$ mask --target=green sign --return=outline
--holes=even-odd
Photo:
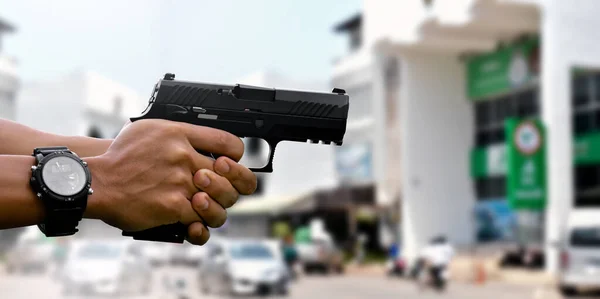
[[[471,177],[480,177],[503,176],[506,174],[506,145],[502,143],[483,148],[476,148],[471,153]]]
[[[507,47],[492,53],[476,57],[469,61],[467,67],[467,88],[469,98],[477,100],[487,96],[491,96],[504,93],[527,84],[534,78],[536,78],[539,72],[539,41],[536,39],[532,39]]]
[[[546,196],[545,130],[540,120],[529,120],[507,119],[505,125],[506,134],[508,143],[507,154],[508,169],[507,174],[507,198],[512,209],[520,209],[539,210],[545,208]]]
[[[575,163],[579,165],[594,164],[600,164],[600,132],[593,132],[595,133],[585,134],[577,137],[574,146],[574,153]]]
[[[485,177],[500,176],[506,175],[506,145],[504,143],[487,147],[475,148],[471,152],[471,176],[475,178]],[[600,164],[600,132],[594,132],[575,137],[573,148],[574,165],[581,165]]]

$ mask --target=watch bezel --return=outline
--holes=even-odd
[[[43,198],[66,203],[77,203],[86,198],[91,187],[91,174],[85,162],[81,160],[78,156],[69,151],[57,151],[48,154],[39,160],[33,173],[31,178],[31,182],[36,192],[41,193]],[[84,170],[86,177],[86,181],[83,188],[78,193],[68,196],[58,194],[51,190],[46,184],[42,176],[43,170],[48,161],[59,156],[68,157],[79,163]]]

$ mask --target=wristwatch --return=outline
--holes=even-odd
[[[34,149],[33,155],[36,159],[36,165],[31,167],[32,172],[30,183],[32,188],[45,207],[45,218],[42,223],[38,224],[39,229],[48,237],[69,236],[78,232],[77,227],[82,218],[87,205],[88,196],[93,193],[91,186],[91,175],[86,163],[66,147],[44,147]]]

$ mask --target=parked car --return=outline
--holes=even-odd
[[[20,273],[28,274],[31,273],[45,273],[55,260],[55,251],[56,247],[53,241],[45,237],[41,233],[35,226],[30,230],[26,230],[17,240],[13,247],[8,252],[6,256],[6,271],[11,274]]]
[[[570,213],[564,234],[561,255],[561,268],[559,277],[561,293],[565,296],[575,295],[581,288],[596,288],[600,289],[600,210],[596,209],[589,210],[576,210]]]
[[[297,243],[296,245],[299,255],[299,259],[305,273],[309,274],[317,271],[321,273],[327,274],[332,272],[337,273],[344,273],[343,253],[340,249],[336,247],[333,241],[319,240],[315,240],[310,242]]]
[[[213,241],[207,244],[208,254],[206,259],[199,268],[198,277],[201,292],[205,294],[213,293],[225,295],[237,295],[270,294],[287,295],[289,291],[289,274],[284,262],[271,244],[263,240],[238,240],[229,240]]]
[[[157,267],[165,265],[169,263],[169,254],[170,250],[169,246],[174,246],[174,244],[157,242],[145,242],[141,247],[141,253],[143,257],[149,261],[152,266]]]
[[[79,294],[101,294],[105,295],[138,294],[148,294],[152,283],[151,268],[150,263],[141,255],[139,244],[134,241],[124,240],[113,241],[101,240],[76,240],[71,246],[61,278],[64,295]]]
[[[169,255],[171,265],[182,265],[195,267],[199,266],[204,257],[206,253],[206,250],[204,246],[198,246],[187,243],[182,244],[171,244]]]

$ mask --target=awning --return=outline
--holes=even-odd
[[[459,54],[470,54],[493,51],[500,42],[510,42],[521,36],[529,34],[538,34],[540,26],[540,14],[538,6],[532,2],[504,0],[475,0],[469,10],[467,19],[461,20],[445,20],[433,15],[425,20],[420,24],[418,37],[417,41],[383,41],[379,46],[383,49],[388,51],[401,50],[412,50]]]
[[[287,195],[280,195],[260,197],[251,197],[241,200],[228,210],[228,215],[277,215],[286,212],[300,212],[313,210],[315,207],[314,197],[312,195],[315,193],[311,191],[303,194]]]

